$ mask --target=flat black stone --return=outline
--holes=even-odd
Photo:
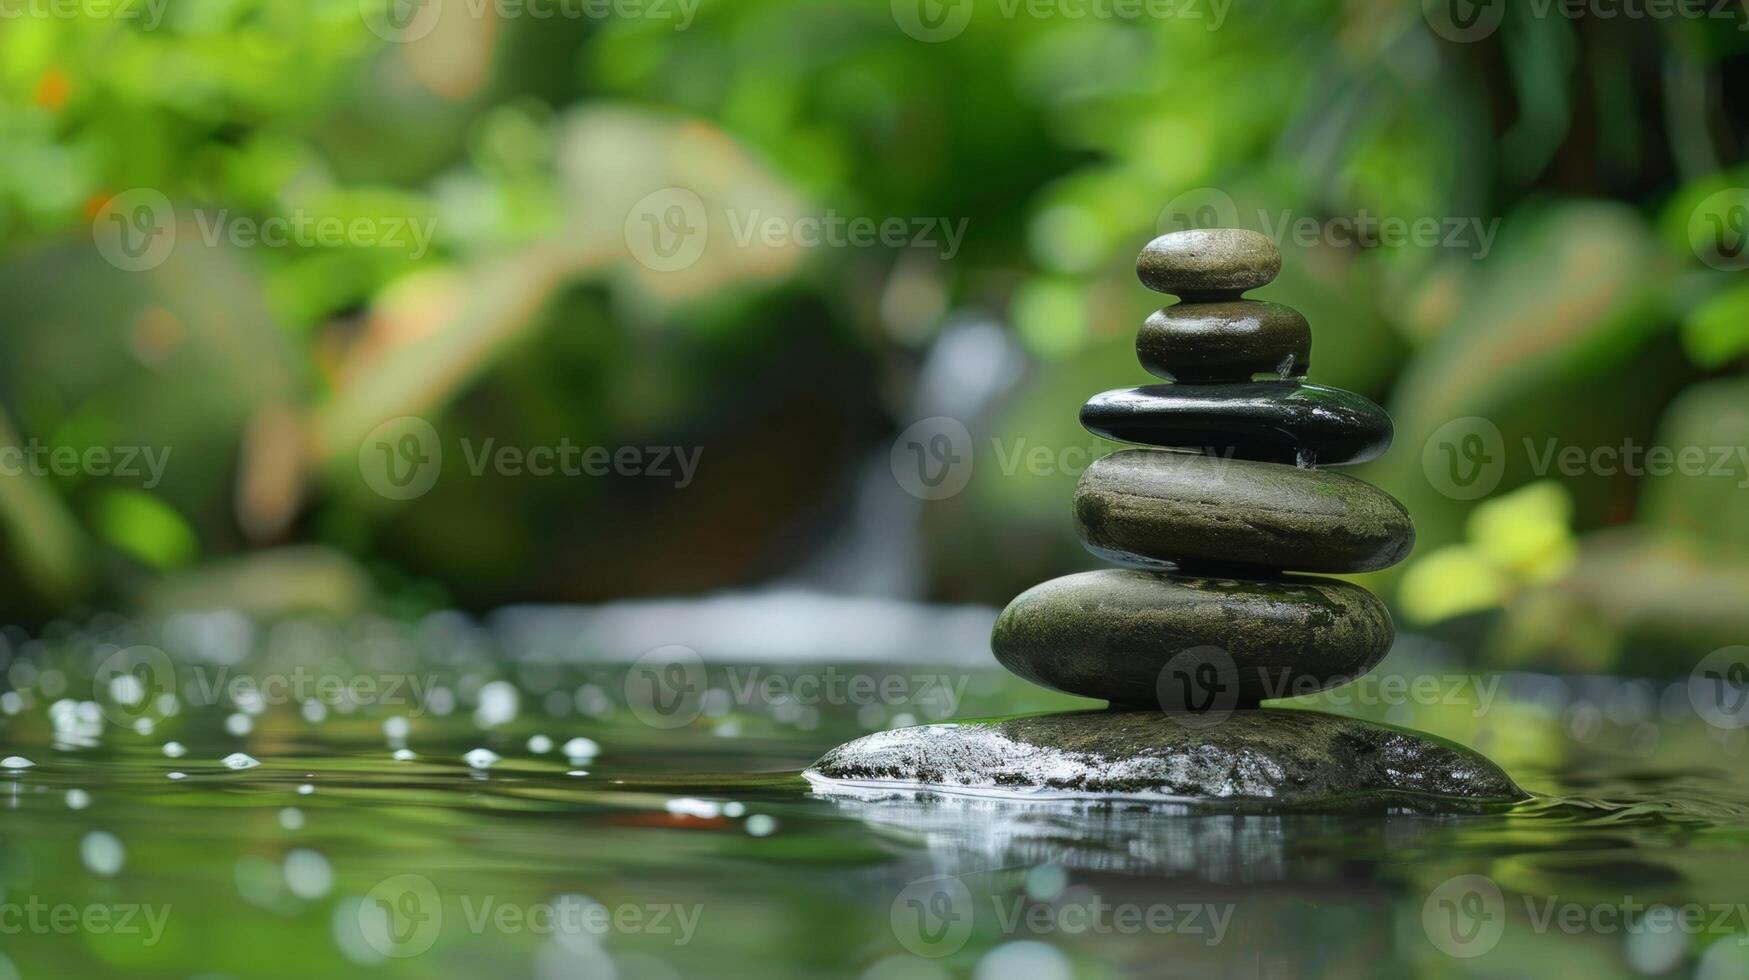
[[[1253,376],[1268,374],[1281,378],[1304,377],[1311,362],[1312,333],[1306,319],[1297,311],[1284,305],[1254,300],[1233,300],[1222,302],[1185,302],[1156,311],[1143,323],[1136,340],[1138,359],[1148,372],[1165,380],[1194,383],[1251,380]]]
[[[1361,395],[1331,387],[1287,381],[1238,383],[1156,385],[1105,392],[1089,400],[1081,410],[1081,422],[1091,432],[1117,441],[1164,447],[1186,448],[1239,459],[1327,466],[1366,462],[1382,455],[1389,447],[1394,428],[1385,410]]]
[[[1129,570],[1108,569],[1063,577],[1037,585],[1012,601],[995,623],[990,645],[998,661],[1016,675],[1053,689],[1122,704],[1178,711],[1213,711],[1255,706],[1263,701],[1310,694],[1363,676],[1389,652],[1394,636],[1392,620],[1383,604],[1364,588],[1343,581],[1309,577],[1257,580],[1184,577]]]
[[[1206,565],[1276,571],[1343,573],[1378,570],[1396,564],[1408,555],[1414,544],[1414,526],[1401,504],[1376,486],[1330,471],[1161,450],[1125,450],[1098,459],[1082,474],[1073,499],[1077,529],[1088,550],[1111,561],[1149,566],[1164,562],[1183,567]]]
[[[1529,798],[1497,765],[1469,749],[1437,738],[1381,724],[1302,710],[1259,709],[1234,713],[1215,728],[1197,729],[1151,711],[1091,711],[878,731],[831,750],[803,774],[820,795],[865,798],[873,794],[924,791],[953,796],[1027,798],[1121,798],[1174,801],[1223,810],[1374,810],[1408,808],[1427,812],[1484,810]]]

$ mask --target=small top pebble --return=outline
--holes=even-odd
[[[1176,232],[1154,239],[1141,252],[1137,261],[1138,276],[1144,285],[1155,291],[1196,298],[1230,298],[1268,284],[1279,274],[1283,258],[1275,242],[1261,233],[1242,229],[1209,229]]]

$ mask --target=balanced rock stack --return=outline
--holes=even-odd
[[[1307,711],[1257,708],[1261,701],[1307,694],[1355,679],[1374,667],[1392,647],[1393,625],[1384,604],[1359,585],[1314,575],[1379,570],[1403,560],[1414,543],[1414,527],[1402,504],[1372,485],[1324,468],[1374,460],[1390,446],[1393,425],[1383,409],[1361,395],[1302,381],[1310,364],[1311,332],[1305,318],[1288,307],[1243,297],[1273,281],[1282,257],[1271,239],[1246,230],[1205,230],[1168,234],[1149,243],[1137,262],[1142,284],[1181,299],[1145,320],[1136,343],[1142,366],[1168,383],[1097,394],[1081,409],[1082,423],[1098,436],[1151,448],[1118,451],[1092,464],[1073,497],[1076,528],[1089,551],[1122,567],[1046,581],[1016,598],[996,621],[991,647],[1007,669],[1043,686],[1112,703],[1110,710],[900,729],[867,736],[829,752],[806,774],[818,790],[864,794],[900,785],[972,792],[1007,791],[1307,803],[1371,799],[1488,803],[1523,798],[1506,774],[1468,749],[1399,729]]]

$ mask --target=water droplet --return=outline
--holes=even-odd
[[[74,810],[82,810],[90,806],[91,798],[89,793],[82,789],[75,788],[68,790],[65,797],[67,806]]]
[[[385,720],[383,727],[385,736],[391,740],[400,740],[406,738],[410,732],[410,723],[407,718],[400,716],[394,716]]]
[[[482,747],[471,750],[462,757],[468,765],[476,769],[485,769],[500,761],[501,757],[496,753]]]
[[[575,777],[589,776],[589,771],[581,769],[568,770],[567,775]]]
[[[253,721],[248,715],[241,713],[234,713],[227,717],[225,724],[226,731],[233,736],[240,737],[248,735],[253,730]]]
[[[312,700],[304,702],[301,708],[301,713],[305,720],[312,724],[318,724],[326,719],[328,710],[326,705],[320,701]]]
[[[155,729],[155,724],[152,719],[146,717],[142,717],[135,720],[132,727],[136,733],[143,736],[151,734]]]
[[[402,748],[394,751],[392,756],[395,761],[402,762],[412,761],[416,758],[416,754],[412,749]]]
[[[6,756],[0,763],[0,768],[17,771],[32,768],[35,764],[30,760],[21,756]]]
[[[536,754],[544,754],[551,751],[554,744],[551,738],[543,734],[538,734],[531,737],[528,741],[527,746],[530,752]]]
[[[80,853],[85,866],[93,873],[104,876],[112,876],[120,870],[124,862],[125,853],[122,843],[114,835],[101,831],[91,831],[82,839]]]
[[[314,784],[305,783],[299,785],[295,791],[300,795],[308,796],[313,794],[315,790]]]
[[[565,743],[562,750],[568,759],[581,761],[592,758],[600,753],[600,745],[592,739],[581,737],[574,737]]]
[[[332,869],[327,859],[317,852],[306,849],[295,849],[286,855],[283,871],[287,887],[294,895],[307,900],[320,899],[328,893],[333,883]]]
[[[164,744],[162,748],[163,753],[166,757],[173,758],[180,758],[187,754],[187,748],[179,742],[175,741],[171,741]]]
[[[778,823],[775,818],[765,814],[756,814],[747,818],[744,825],[747,833],[752,836],[759,837],[769,836],[777,830]]]
[[[173,781],[179,781],[186,778],[186,774],[179,771],[173,771],[167,774],[167,778]]]
[[[677,798],[665,802],[665,809],[672,814],[692,816],[703,818],[713,818],[721,815],[721,806],[715,802],[694,798]]]
[[[482,727],[490,727],[507,723],[515,718],[519,709],[519,694],[514,686],[506,681],[499,680],[490,682],[483,686],[479,693],[479,702],[475,712],[475,722]]]
[[[231,770],[245,770],[255,768],[261,764],[258,760],[244,753],[238,752],[227,756],[222,760],[222,764]]]

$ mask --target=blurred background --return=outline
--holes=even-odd
[[[1749,122],[1749,38],[1739,4],[1696,4],[1659,20],[1567,16],[1533,5],[1355,0],[1032,6],[1000,0],[644,0],[636,5],[468,0],[129,0],[113,5],[10,0],[0,26],[0,447],[0,617],[33,630],[102,612],[423,613],[768,589],[995,606],[1042,579],[1098,564],[1076,545],[1067,502],[1081,466],[1106,448],[1078,428],[1077,406],[1099,390],[1147,382],[1132,351],[1136,326],[1162,300],[1136,284],[1134,255],[1155,234],[1205,224],[1252,226],[1282,242],[1284,273],[1258,296],[1300,308],[1316,335],[1311,380],[1367,393],[1396,417],[1396,448],[1356,472],[1404,500],[1421,531],[1413,559],[1366,582],[1390,599],[1402,625],[1456,639],[1482,662],[1628,674],[1685,673],[1705,651],[1749,637],[1749,253],[1749,175],[1739,163]],[[957,467],[945,493],[904,476],[911,445]],[[592,471],[539,475],[532,461],[567,446],[602,450]]]

